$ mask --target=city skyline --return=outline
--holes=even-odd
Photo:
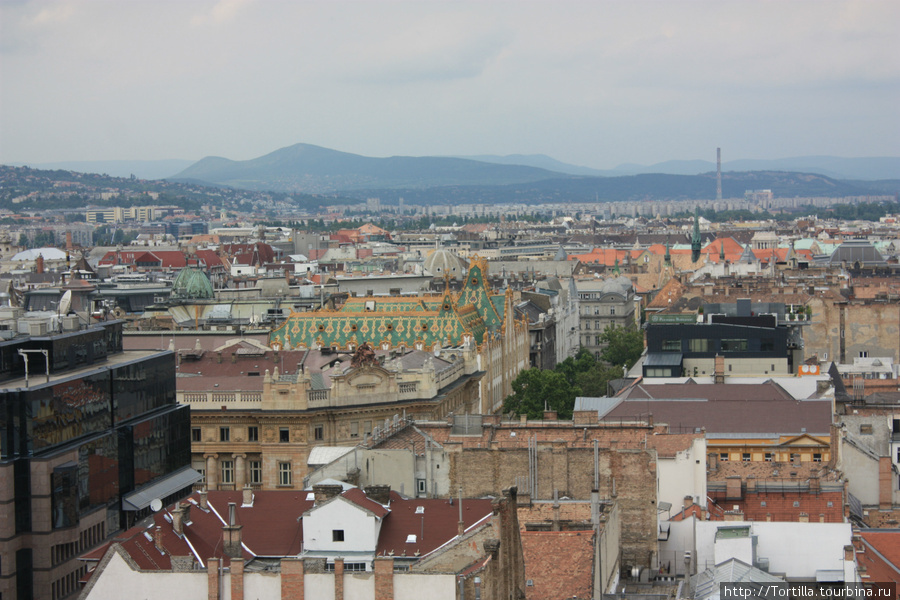
[[[716,147],[723,147],[723,160],[819,155],[855,157],[900,155],[900,48],[892,28],[900,19],[900,5],[893,2],[663,2],[545,3],[348,2],[266,3],[225,0],[218,2],[21,2],[0,4],[0,162],[5,164],[92,160],[196,160],[212,154],[242,161],[300,142],[368,156],[545,154],[570,164],[608,170],[624,163],[650,164],[675,159],[713,159]]]

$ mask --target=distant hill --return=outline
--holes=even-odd
[[[61,170],[85,173],[104,174],[114,177],[129,177],[133,175],[139,179],[163,179],[181,171],[195,162],[190,160],[171,159],[167,160],[132,161],[127,160],[93,161],[72,161],[48,163],[28,164],[32,168],[47,170]]]
[[[587,167],[574,165],[562,162],[543,154],[527,155],[515,154],[506,156],[488,155],[460,156],[454,158],[458,158],[498,164],[529,166],[565,174],[587,176],[604,176],[610,174],[610,172]]]
[[[173,181],[187,181],[255,190],[269,190],[285,192],[327,193],[366,189],[422,189],[441,186],[502,185],[532,182],[566,176],[546,169],[520,165],[503,165],[449,157],[401,157],[375,158],[346,153],[306,144],[296,144],[255,159],[244,161],[234,161],[220,157],[207,157],[169,178]]]
[[[778,159],[754,159],[727,161],[722,164],[722,172],[735,171],[777,171],[814,173],[835,179],[875,181],[900,178],[900,157],[847,158],[828,156],[810,156]],[[699,160],[672,160],[647,166],[632,164],[623,164],[610,171],[602,171],[604,175],[654,173],[689,175],[705,173],[716,170],[716,162]]]
[[[384,201],[401,195],[407,204],[521,203],[532,204],[568,202],[572,203],[626,201],[693,200],[714,199],[716,194],[716,177],[714,171],[701,175],[645,174],[614,177],[574,177],[500,186],[457,186],[426,189],[382,190],[373,189],[347,192],[348,196],[360,198],[378,196]],[[884,188],[877,189],[856,185],[813,174],[762,171],[758,172],[723,172],[723,197],[728,198],[742,198],[746,190],[771,189],[776,197],[835,197],[892,194]]]

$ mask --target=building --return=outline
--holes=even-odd
[[[176,499],[189,492],[198,474],[190,469],[189,409],[175,402],[175,355],[166,351],[122,352],[122,321],[108,321],[79,330],[77,315],[63,317],[62,332],[48,332],[49,322],[39,319],[21,319],[31,330],[30,336],[6,329],[8,339],[0,344],[0,556],[0,594],[5,598],[57,600],[71,595],[85,569],[76,557],[147,514],[153,498]],[[15,317],[18,309],[6,307],[6,317]]]
[[[451,347],[474,349],[480,370],[486,372],[480,383],[481,406],[477,413],[492,414],[501,408],[503,400],[512,392],[512,382],[521,370],[527,368],[529,356],[529,335],[526,320],[516,318],[515,309],[516,296],[509,287],[504,294],[495,294],[487,285],[488,262],[476,257],[471,262],[463,284],[457,293],[446,289],[443,294],[403,297],[351,297],[339,309],[292,313],[283,324],[270,334],[269,345],[274,349],[329,349],[333,351],[354,352],[364,343],[370,343],[376,349],[387,351],[392,349],[430,351]]]
[[[516,508],[516,489],[506,490],[499,499],[409,500],[385,487],[366,489],[319,486],[307,493],[261,491],[195,493],[188,500],[154,514],[151,524],[124,532],[110,544],[81,558],[95,566],[82,594],[82,599],[120,597],[205,599],[210,598],[296,600],[306,598],[369,598],[377,600],[431,598],[453,600],[462,596],[490,600],[524,597],[525,577]]]
[[[478,355],[473,345],[464,348],[376,351],[365,343],[353,355],[325,350],[274,350],[253,340],[236,338],[214,349],[205,351],[198,341],[195,349],[178,351],[178,401],[191,406],[193,466],[205,476],[205,484],[211,490],[239,490],[249,484],[255,489],[302,489],[310,451],[317,446],[358,444],[382,434],[410,418],[433,420],[480,410],[480,384],[485,372],[478,370]]]
[[[605,345],[601,340],[602,333],[608,326],[619,327],[635,327],[640,314],[636,309],[636,298],[633,283],[627,278],[622,276],[604,280],[595,279],[585,280],[576,280],[575,285],[578,296],[580,331],[580,344],[599,358],[601,352]]]

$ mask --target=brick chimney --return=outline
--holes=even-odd
[[[164,547],[162,541],[162,530],[161,526],[156,526],[154,530],[154,534],[153,535],[155,547],[161,552],[164,552]]]
[[[236,508],[236,504],[232,502],[228,503],[228,524],[223,529],[223,547],[225,554],[231,558],[236,559],[242,558],[242,548],[241,544],[242,540],[241,526],[236,524],[235,518]]]
[[[207,511],[209,510],[208,503],[208,494],[205,488],[199,492],[200,501],[199,505],[202,510]]]
[[[879,458],[879,508],[882,510],[889,510],[892,506],[892,492],[893,488],[892,483],[893,468],[892,461],[890,456],[883,456]]]
[[[181,503],[171,512],[173,530],[177,535],[182,536],[184,535],[184,525],[190,522],[190,503]]]
[[[44,260],[42,255],[38,255],[35,261],[35,269],[36,273],[40,274],[44,274]]]
[[[391,487],[390,485],[372,485],[364,487],[364,490],[367,496],[374,501],[380,504],[385,505],[389,504]]]
[[[545,410],[543,413],[543,420],[548,421],[554,421],[558,420],[558,415],[557,411],[549,410]]]
[[[723,356],[717,354],[714,359],[714,382],[718,384],[724,383],[725,377],[725,360]]]
[[[332,498],[339,495],[343,492],[343,487],[340,485],[326,485],[321,484],[312,486],[316,505],[323,503]]]

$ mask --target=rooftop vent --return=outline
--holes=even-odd
[[[406,539],[406,543],[410,543],[413,544],[417,542],[417,536],[414,534],[409,534]]]
[[[415,512],[415,514],[424,514],[425,510],[425,507],[423,506],[417,506]]]

